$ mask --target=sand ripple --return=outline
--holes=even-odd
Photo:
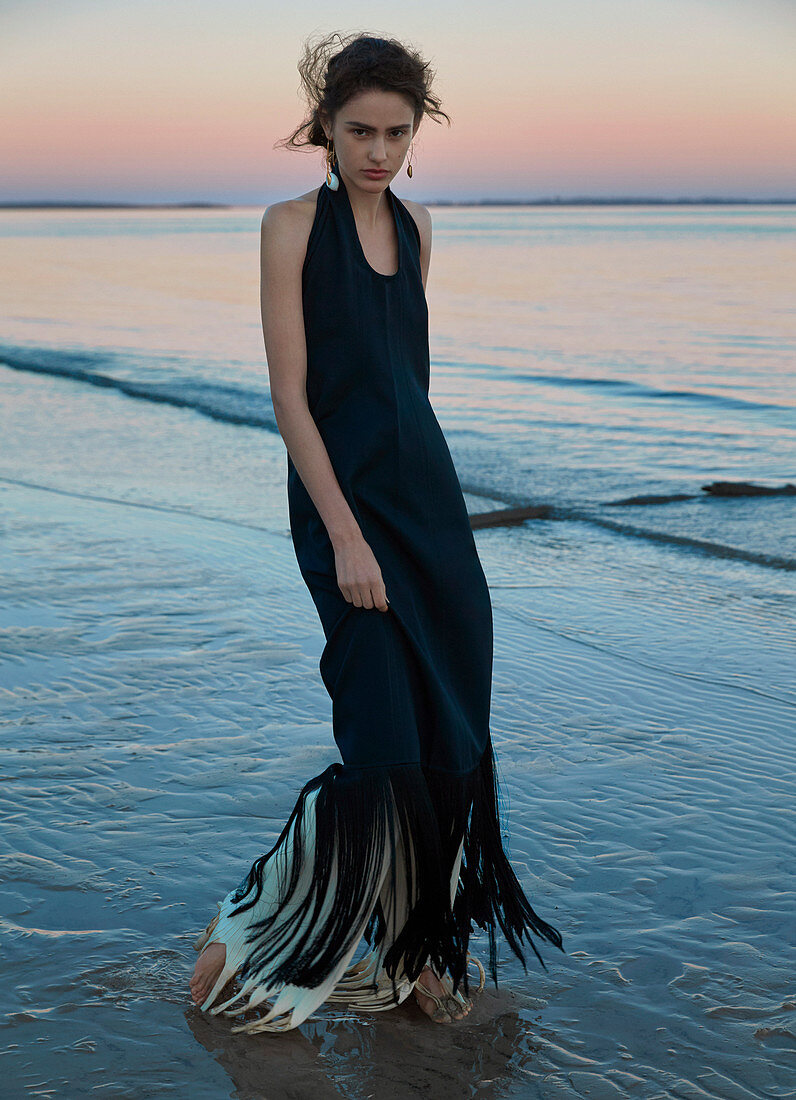
[[[212,914],[216,901],[276,838],[302,784],[336,758],[325,691],[316,668],[323,638],[285,537],[190,516],[39,493],[5,486],[0,597],[3,606],[0,769],[2,929],[7,977],[0,995],[11,1046],[5,1063],[13,1095],[251,1097],[268,1096],[701,1097],[784,1097],[792,1085],[794,1036],[793,847],[794,706],[776,657],[787,633],[784,622],[737,613],[731,638],[722,638],[722,614],[697,620],[647,591],[627,595],[628,578],[586,563],[564,591],[516,545],[522,532],[480,531],[479,546],[494,591],[496,648],[493,722],[512,860],[538,911],[561,928],[567,955],[546,951],[547,974],[531,959],[527,976],[503,949],[501,990],[488,989],[467,1022],[441,1034],[411,1007],[367,1018],[328,1012],[277,1042],[243,1042],[192,1009],[187,994],[194,936]],[[769,622],[773,663],[736,677]],[[536,588],[511,583],[537,576]]]

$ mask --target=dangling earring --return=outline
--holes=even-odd
[[[333,154],[330,146],[329,139],[327,139],[326,162],[326,184],[331,190],[336,191],[339,187],[339,179],[332,169],[333,167]]]
[[[409,160],[407,164],[407,175],[411,178],[413,174],[413,169],[412,165],[411,160],[413,149],[413,143],[411,143],[409,151]]]

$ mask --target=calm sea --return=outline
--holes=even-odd
[[[796,273],[793,263],[796,206],[433,207],[434,249],[428,292],[431,319],[432,401],[447,436],[464,490],[492,502],[469,505],[477,510],[496,505],[547,504],[555,517],[581,520],[632,539],[650,540],[680,551],[789,569],[796,560],[796,497],[788,496],[720,498],[703,489],[715,481],[749,481],[772,488],[796,481]],[[261,210],[5,212],[0,214],[1,288],[5,305],[0,330],[0,364],[70,380],[62,395],[112,386],[152,406],[166,401],[221,420],[276,434],[259,319],[258,233]],[[621,503],[640,494],[652,501]]]

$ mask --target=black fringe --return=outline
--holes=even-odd
[[[264,870],[278,860],[279,904],[266,919],[253,923],[246,939],[251,948],[240,972],[241,979],[262,977],[271,985],[288,984],[316,989],[354,945],[353,939],[367,916],[364,938],[372,946],[382,945],[388,922],[378,895],[379,876],[388,845],[392,928],[402,927],[384,955],[383,964],[397,1000],[397,978],[401,971],[413,982],[427,964],[439,975],[449,971],[455,991],[461,985],[468,994],[467,954],[472,922],[489,932],[489,972],[497,988],[496,924],[528,973],[521,942],[525,937],[545,970],[545,964],[530,936],[535,933],[564,951],[559,931],[536,914],[528,901],[502,847],[498,803],[499,792],[491,739],[478,766],[466,775],[444,773],[414,764],[367,768],[335,763],[305,785],[274,847],[254,863],[233,897],[233,915],[249,910],[262,895]],[[316,790],[314,852],[306,850],[307,797]],[[399,874],[404,880],[410,910],[400,922],[395,907]],[[300,899],[296,888],[307,859],[314,861],[311,886]],[[451,879],[462,838],[463,852],[454,902],[451,906]],[[285,864],[283,846],[293,830],[293,857]],[[296,911],[282,917],[287,903],[296,904]],[[396,838],[400,838],[402,857],[398,868]],[[322,920],[322,909],[333,902]]]

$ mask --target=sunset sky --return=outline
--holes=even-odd
[[[292,4],[227,0],[3,0],[0,17],[0,200],[203,201],[264,204],[305,191],[323,179],[322,151],[292,152],[272,147],[304,117],[296,66],[305,37],[326,31],[364,31],[403,40],[422,50],[438,73],[434,88],[454,123],[450,128],[425,119],[415,143],[413,180],[402,177],[399,193],[423,201],[448,199],[640,196],[796,197],[796,4],[789,0],[479,0],[446,0],[325,4],[300,0]]]

